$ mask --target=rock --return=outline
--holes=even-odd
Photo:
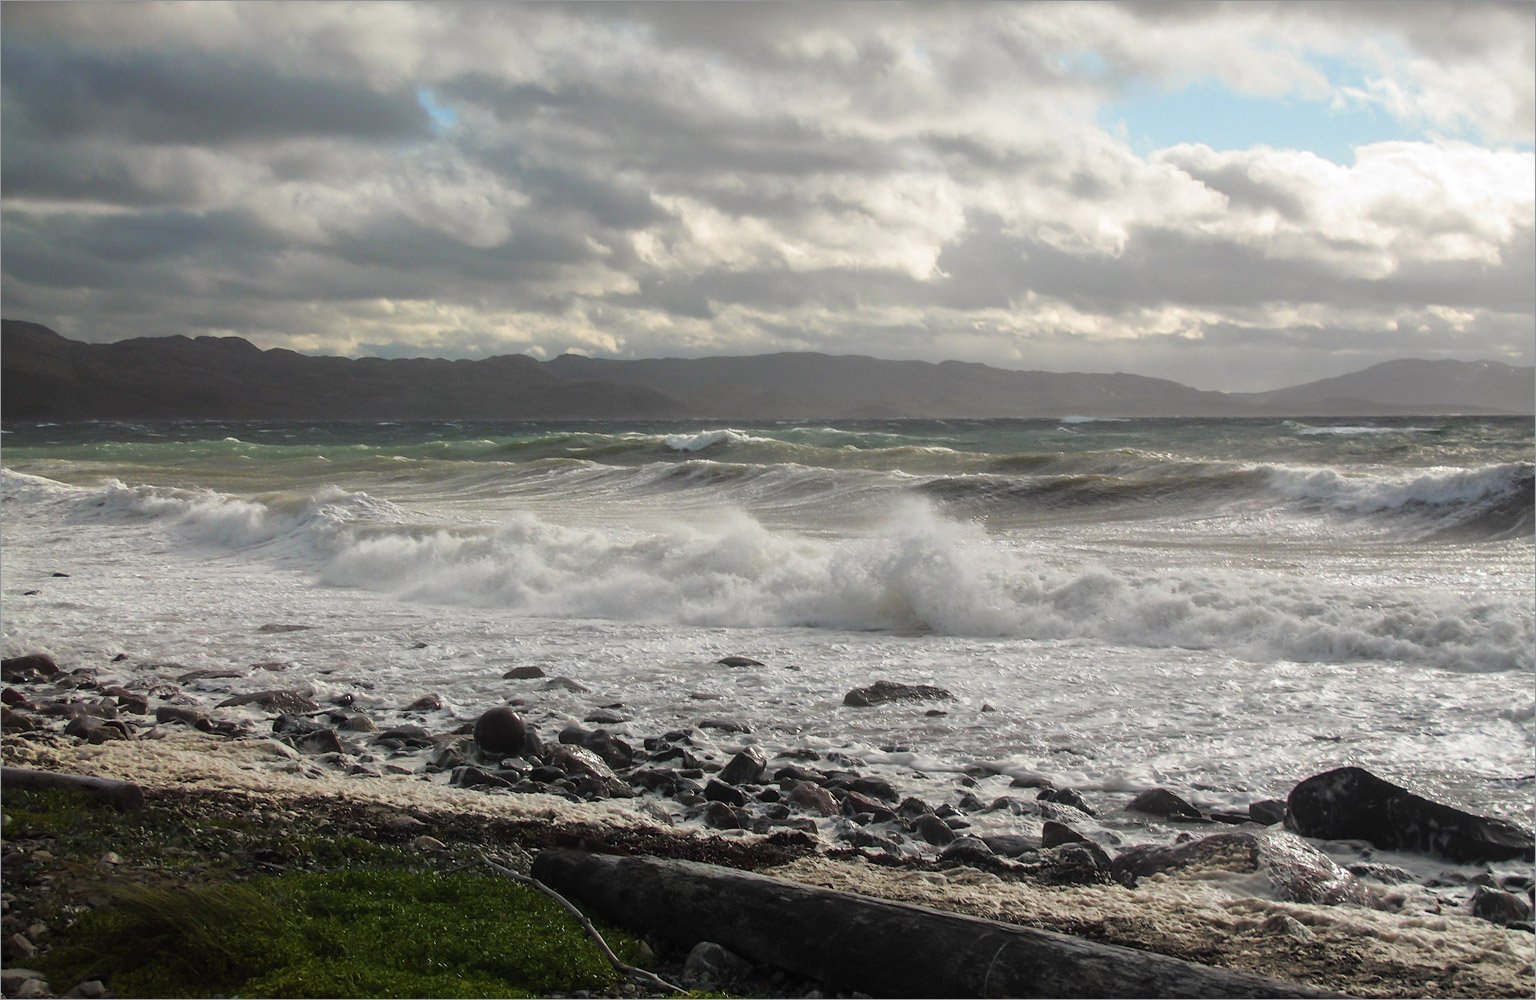
[[[1532,908],[1526,899],[1512,893],[1485,887],[1479,887],[1469,902],[1470,913],[1475,917],[1505,926],[1531,920]]]
[[[884,822],[896,819],[898,814],[881,802],[858,792],[842,789],[841,811],[848,816],[865,815],[870,822]]]
[[[1308,940],[1314,937],[1314,932],[1293,917],[1283,913],[1275,913],[1266,918],[1260,928],[1266,935],[1288,937],[1300,940]]]
[[[584,747],[561,745],[554,748],[548,756],[552,765],[560,768],[568,774],[585,775],[604,781],[618,781],[616,774],[600,757]]]
[[[890,803],[897,803],[901,797],[889,782],[879,778],[860,776],[834,783],[839,786]]]
[[[1372,881],[1389,884],[1400,884],[1414,881],[1414,875],[1399,867],[1378,863],[1360,862],[1346,865],[1345,869],[1352,874],[1360,878]]]
[[[29,683],[41,679],[53,677],[61,672],[55,660],[49,654],[35,653],[0,660],[0,679],[7,683]]]
[[[248,669],[255,670],[261,670],[269,672],[281,672],[286,670],[293,665],[291,661],[262,661],[251,664]]]
[[[717,664],[735,668],[759,666],[765,665],[762,661],[742,656],[734,655],[730,655],[717,660]]]
[[[410,845],[417,850],[426,851],[439,852],[447,850],[446,844],[434,837],[427,835],[419,835],[410,842]]]
[[[1090,816],[1096,815],[1086,804],[1080,793],[1070,788],[1055,789],[1047,788],[1039,792],[1036,800],[1071,806]]]
[[[442,709],[443,705],[441,697],[435,694],[429,694],[416,699],[404,711],[436,711]]]
[[[452,786],[468,788],[484,787],[489,788],[512,788],[512,782],[495,774],[474,766],[466,765],[454,769],[451,774],[449,784]]]
[[[897,814],[906,819],[912,819],[923,814],[931,814],[935,811],[931,806],[922,800],[915,797],[909,797],[902,800],[897,808]]]
[[[1356,878],[1300,838],[1284,833],[1229,832],[1170,847],[1142,845],[1125,849],[1113,861],[1111,868],[1117,874],[1143,877],[1162,872],[1213,870],[1245,874],[1260,873],[1267,877],[1279,898],[1293,902],[1323,904],[1349,903],[1374,907],[1379,902],[1374,892]]]
[[[512,755],[522,753],[529,737],[529,728],[520,715],[508,707],[496,707],[485,712],[474,722],[473,735],[476,746],[481,752],[491,756]]]
[[[895,701],[926,700],[952,700],[954,695],[942,688],[926,685],[910,685],[884,680],[880,680],[866,687],[853,689],[845,694],[843,704],[848,706],[865,707]]]
[[[13,933],[4,939],[4,956],[8,962],[13,962],[18,958],[24,960],[32,958],[36,955],[37,949],[28,938],[19,933]]]
[[[71,720],[64,729],[64,734],[85,740],[94,746],[109,741],[132,739],[131,735],[123,723],[88,715],[81,715]]]
[[[259,626],[256,631],[262,634],[274,634],[289,633],[314,629],[316,626],[278,623],[270,623]]]
[[[361,714],[353,714],[344,716],[340,723],[340,728],[346,731],[368,733],[377,732],[377,726],[368,716]]]
[[[709,729],[722,732],[748,734],[752,732],[751,727],[745,723],[728,719],[711,717],[700,720],[697,725],[702,729]]]
[[[228,669],[199,668],[178,675],[175,679],[177,684],[186,684],[202,680],[232,679],[245,676],[243,671]]]
[[[305,694],[295,690],[266,690],[232,696],[219,703],[216,707],[234,707],[254,704],[268,711],[289,714],[315,712],[320,710],[320,706]]]
[[[435,741],[430,733],[423,727],[412,725],[398,725],[378,733],[374,740],[375,744],[395,748],[423,749],[435,746]]]
[[[1250,820],[1261,825],[1274,825],[1284,821],[1286,810],[1286,803],[1282,800],[1270,799],[1250,803],[1248,807],[1248,815]]]
[[[1321,838],[1365,840],[1382,849],[1433,853],[1457,862],[1492,861],[1519,859],[1530,861],[1536,856],[1536,842],[1531,831],[1497,819],[1482,817],[1421,797],[1360,767],[1344,767],[1307,778],[1293,789],[1288,798],[1287,826],[1302,835]]]
[[[788,791],[783,800],[787,804],[798,809],[825,817],[836,815],[839,810],[838,804],[829,791],[807,780],[796,785]]]
[[[7,734],[36,731],[40,728],[40,724],[29,716],[20,712],[13,711],[8,707],[0,707],[0,730]]]
[[[629,721],[628,717],[619,712],[608,709],[598,709],[586,716],[582,721],[602,725],[618,725]]]
[[[1088,839],[1067,825],[1053,820],[1047,820],[1043,823],[1041,845],[1047,849],[1069,843],[1089,843]]]
[[[997,835],[987,835],[980,838],[991,850],[996,855],[1008,858],[1017,858],[1034,853],[1038,845],[1026,836],[1014,834],[999,834]]]
[[[1199,810],[1179,796],[1164,788],[1152,788],[1138,795],[1125,808],[1129,810],[1172,819],[1199,820],[1204,818]]]
[[[132,714],[145,715],[149,714],[149,701],[146,696],[117,687],[107,688],[104,692],[116,698],[119,708]]]
[[[995,855],[989,845],[979,838],[967,836],[957,838],[948,843],[940,853],[939,860],[953,863],[971,865],[988,862],[995,859]]]
[[[538,679],[546,676],[545,670],[538,666],[521,666],[512,668],[503,674],[503,679]]]
[[[23,981],[13,992],[7,995],[25,1000],[32,1000],[32,998],[43,998],[51,996],[48,986],[45,980],[33,978]]]
[[[31,709],[35,707],[31,701],[24,694],[12,687],[6,687],[0,694],[0,702],[9,707]]]
[[[291,742],[295,749],[305,754],[314,755],[343,752],[345,748],[335,732],[326,727],[319,730],[291,738]]]
[[[958,835],[941,819],[935,815],[925,814],[916,817],[912,822],[912,828],[925,842],[937,846],[945,846],[955,841]]]
[[[742,829],[743,825],[737,811],[731,806],[724,802],[718,801],[710,801],[706,806],[702,815],[705,826],[715,829]]]
[[[716,943],[701,940],[690,950],[684,964],[682,975],[683,981],[694,983],[707,989],[713,989],[728,984],[738,976],[751,970],[750,963]]]
[[[767,759],[761,750],[755,747],[746,747],[732,758],[719,773],[718,777],[722,781],[732,785],[755,782],[761,778],[767,766]]]
[[[634,765],[636,756],[634,748],[625,741],[604,730],[598,730],[589,734],[581,745],[596,754],[612,768],[627,768]]]
[[[1110,860],[1105,852],[1095,844],[1087,842],[1072,842],[1039,851],[1025,866],[1024,870],[1035,880],[1050,885],[1078,885],[1107,884],[1113,881]]]
[[[734,786],[712,778],[706,783],[703,793],[706,800],[717,802],[724,802],[733,806],[744,806],[748,800],[745,793]]]
[[[213,731],[213,723],[206,713],[189,707],[169,705],[161,705],[155,709],[155,719],[157,723],[178,722],[182,724],[206,732]]]
[[[589,693],[591,689],[579,682],[563,676],[557,676],[548,680],[541,688],[548,690],[563,690],[581,693]]]

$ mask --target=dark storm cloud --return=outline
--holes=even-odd
[[[19,115],[39,134],[55,139],[99,134],[140,143],[223,143],[305,136],[379,140],[419,138],[429,131],[430,120],[411,89],[382,93],[352,82],[285,75],[251,57],[209,55],[190,50],[167,54],[147,51],[101,52],[62,45],[5,43],[0,68],[7,115]]]

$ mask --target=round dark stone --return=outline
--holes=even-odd
[[[481,715],[474,725],[473,736],[478,749],[493,755],[510,755],[519,753],[525,745],[528,735],[528,727],[520,716],[508,707],[497,707],[489,710]]]

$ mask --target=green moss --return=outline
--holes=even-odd
[[[604,987],[617,977],[570,917],[541,894],[493,876],[360,870],[321,874],[305,873],[253,879],[246,883],[173,890],[134,887],[116,890],[114,903],[88,914],[42,963],[52,982],[69,983],[103,977],[116,995],[180,997],[214,994],[281,997],[524,996]],[[638,944],[625,934],[603,931],[625,962],[638,962]]]

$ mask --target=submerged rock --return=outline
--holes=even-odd
[[[216,707],[234,707],[254,704],[263,709],[284,714],[315,712],[320,710],[320,706],[304,693],[296,690],[266,690],[232,696],[219,703]]]
[[[1522,859],[1531,862],[1536,845],[1531,831],[1500,820],[1480,816],[1424,798],[1358,767],[1344,767],[1307,778],[1293,789],[1288,798],[1287,826],[1301,835],[1320,838],[1365,840],[1381,848],[1433,853],[1458,862]]]
[[[1141,845],[1126,849],[1113,860],[1111,867],[1116,874],[1138,877],[1179,870],[1197,871],[1204,869],[1246,874],[1263,873],[1280,899],[1294,902],[1324,904],[1349,903],[1373,907],[1379,902],[1374,892],[1319,851],[1297,837],[1282,833],[1231,832],[1218,834],[1172,847]]]
[[[54,676],[60,673],[60,669],[53,658],[44,652],[3,659],[0,663],[0,679],[7,683],[25,683]]]
[[[540,666],[520,666],[508,670],[502,675],[503,679],[534,679],[546,677],[545,671]]]
[[[1532,908],[1526,900],[1512,893],[1480,886],[1469,902],[1470,913],[1475,917],[1505,926],[1531,920]]]
[[[1129,810],[1174,819],[1198,820],[1204,818],[1199,810],[1182,798],[1169,790],[1160,787],[1148,790],[1138,795],[1125,808]]]
[[[734,655],[730,655],[717,660],[717,664],[734,668],[760,666],[766,665],[761,661],[744,656]]]
[[[843,705],[858,707],[866,707],[894,701],[929,700],[954,700],[952,693],[942,688],[928,685],[911,685],[884,680],[879,680],[866,687],[852,689],[845,694]]]

